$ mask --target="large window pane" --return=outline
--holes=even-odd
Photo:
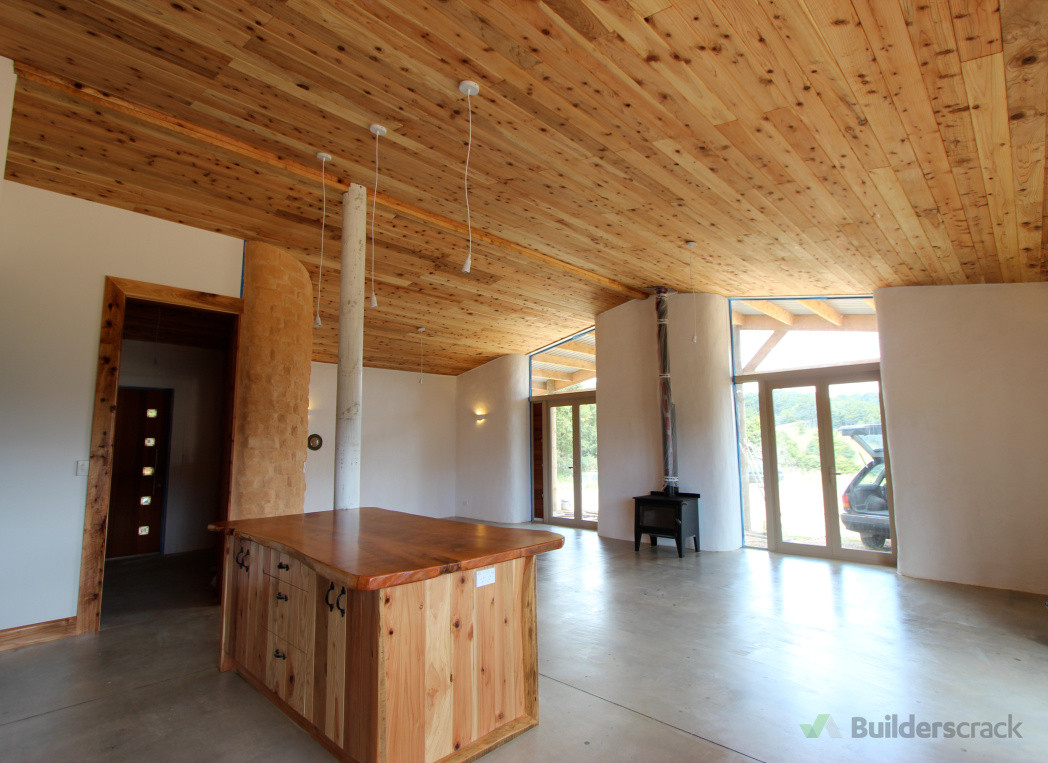
[[[776,451],[778,462],[778,483],[781,538],[783,542],[822,546],[826,545],[826,531],[816,406],[815,386],[773,389],[772,393],[774,409]]]
[[[878,381],[834,384],[828,386],[833,430],[837,495],[842,547],[848,549],[869,549],[891,553],[890,529],[887,495],[888,480],[885,468]]]
[[[598,485],[597,446],[596,403],[579,405],[579,425],[581,472],[581,503],[583,520],[596,522],[598,518]]]
[[[553,518],[571,519],[575,517],[573,442],[573,420],[572,405],[550,407],[550,419],[551,451],[553,458],[553,467],[551,497],[552,514]]]
[[[765,480],[761,434],[758,383],[752,382],[736,386],[736,400],[739,442],[739,455],[743,519],[746,547],[768,548],[765,494]]]

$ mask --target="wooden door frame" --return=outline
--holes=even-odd
[[[108,276],[105,280],[94,404],[91,432],[91,442],[76,622],[76,634],[95,632],[99,628],[107,526],[112,474],[115,416],[126,302],[129,298],[158,303],[238,315],[243,313],[243,299]],[[239,338],[238,322],[235,339]]]

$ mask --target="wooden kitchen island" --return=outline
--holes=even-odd
[[[341,759],[363,761],[471,761],[538,723],[535,555],[563,546],[564,538],[555,533],[488,526],[431,518],[374,508],[216,522],[210,529],[226,533],[220,669],[235,669]]]

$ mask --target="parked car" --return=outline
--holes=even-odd
[[[879,424],[840,427],[841,436],[850,437],[871,459],[854,477],[842,494],[841,519],[845,528],[859,534],[864,546],[870,549],[882,549],[890,536],[890,524],[887,497],[882,428]]]

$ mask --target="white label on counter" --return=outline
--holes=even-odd
[[[476,578],[475,587],[479,588],[487,585],[494,584],[496,580],[496,571],[494,567],[490,567],[488,568],[480,569],[476,571]]]

